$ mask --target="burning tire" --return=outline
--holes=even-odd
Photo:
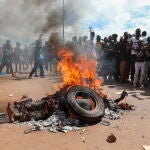
[[[90,123],[100,121],[101,118],[104,114],[104,104],[103,100],[99,94],[95,91],[87,87],[79,86],[75,86],[70,88],[67,94],[67,102],[72,111],[76,116],[79,120]],[[82,107],[82,104],[81,106],[79,101],[78,103],[78,99],[86,99],[91,101],[94,102],[94,108],[90,107],[93,109],[89,110],[87,109]]]

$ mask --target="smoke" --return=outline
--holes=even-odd
[[[21,0],[6,0],[1,2],[0,3],[0,22],[1,20],[0,29],[1,35],[5,36],[11,39],[26,40],[24,41],[29,40],[36,38],[37,36],[40,32],[41,26],[43,26],[44,25],[46,20],[45,19],[48,14],[45,10],[49,10],[43,4],[42,7],[32,4],[29,5],[28,0],[26,4],[25,1]]]
[[[81,34],[81,29],[78,24],[80,20],[85,14],[83,7],[85,3],[85,0],[80,1],[80,0],[73,1],[69,0],[65,0],[64,11],[64,17],[63,15],[62,0],[1,0],[0,3],[0,30],[1,34],[0,37],[0,41],[1,43],[8,38],[14,40],[18,40],[22,42],[27,42],[31,41],[31,42],[36,39],[42,34],[47,38],[52,32],[58,32],[59,35],[63,34],[62,33],[62,29],[63,17],[64,19],[65,25],[65,29],[67,33],[71,33],[76,31],[77,34],[78,30]],[[81,8],[82,5],[82,10]]]
[[[53,30],[54,31],[61,27],[63,22],[62,20],[63,16],[63,13],[59,11],[54,11],[50,12],[51,13],[47,16],[47,20],[45,24],[42,28],[42,32],[46,33],[50,30]]]
[[[30,5],[34,5],[39,6],[43,4],[44,3],[48,3],[46,2],[52,3],[56,0],[50,0],[52,1],[46,0],[23,0],[25,4]]]
[[[52,32],[50,35],[49,40],[48,38],[48,43],[54,48],[55,48],[56,53],[57,51],[60,47],[61,46],[63,45],[63,41],[62,40],[57,32]]]

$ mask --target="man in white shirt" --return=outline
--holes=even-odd
[[[86,43],[86,52],[85,52],[88,58],[94,59],[97,60],[97,55],[95,49],[95,45],[93,41],[95,36],[95,32],[91,32],[90,35],[90,40],[87,40]]]

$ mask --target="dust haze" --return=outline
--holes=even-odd
[[[86,6],[87,4],[85,0],[80,1],[80,0],[73,1],[71,0],[63,0],[65,1],[64,10],[64,16],[63,15],[63,6],[62,8],[63,1],[61,0],[0,0],[0,33],[1,31],[0,38],[0,44],[1,44],[7,39],[20,40],[18,41],[27,42],[32,41],[36,39],[42,34],[45,38],[49,37],[52,32],[57,32],[61,37],[62,33],[62,29],[63,17],[64,17],[65,26],[66,31],[71,34],[75,32],[80,34],[82,31],[79,24],[80,20],[86,13]]]

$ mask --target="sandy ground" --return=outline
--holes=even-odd
[[[28,126],[11,124],[8,123],[0,125],[0,149],[3,150],[49,150],[47,149],[56,150],[118,150],[143,150],[142,145],[150,145],[150,108],[149,110],[150,102],[150,89],[146,88],[142,90],[133,90],[130,84],[123,84],[125,85],[117,84],[107,84],[103,86],[105,93],[110,94],[110,98],[115,98],[119,96],[118,94],[123,90],[127,90],[129,96],[124,100],[130,104],[134,104],[136,108],[136,111],[125,112],[121,119],[114,121],[110,121],[110,126],[104,126],[99,123],[95,125],[86,127],[86,131],[82,134],[79,132],[73,132],[73,131],[66,133],[51,133],[46,130],[35,132],[28,134],[24,134],[24,130],[29,128]],[[4,76],[0,76],[0,110],[4,111],[8,101],[13,101],[20,98],[23,95],[27,95],[35,99],[39,99],[49,93],[50,94],[55,92],[54,86],[59,83],[59,78],[51,76],[46,78],[42,78],[28,79],[24,78],[28,75],[23,74],[16,78],[13,78],[8,75]],[[106,138],[111,132],[117,137],[117,142],[111,144],[106,142]],[[137,97],[133,95],[138,92]],[[82,137],[86,138],[84,143]]]

